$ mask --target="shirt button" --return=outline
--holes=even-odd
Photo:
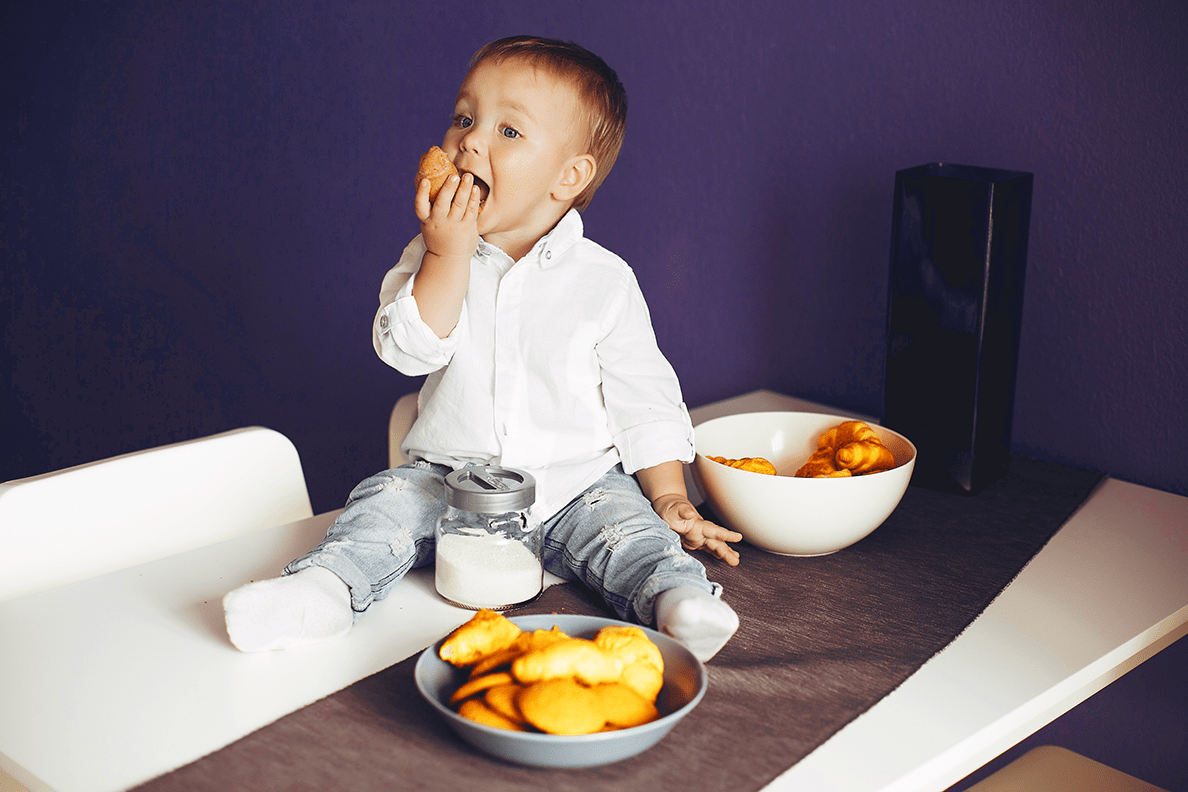
[[[384,314],[380,316],[379,325],[381,329],[387,329],[389,322],[388,315]]]
[[[550,250],[546,250],[545,252],[545,256],[546,260],[547,260],[551,259],[552,255],[552,251]]]

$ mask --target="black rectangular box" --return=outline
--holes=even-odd
[[[884,425],[907,436],[919,450],[912,481],[932,488],[976,493],[1005,473],[1009,455],[1029,230],[1033,174],[936,162],[896,172],[888,306],[888,348],[884,388]]]

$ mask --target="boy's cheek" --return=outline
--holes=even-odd
[[[460,150],[457,137],[451,129],[451,132],[447,132],[440,147],[451,161],[456,160]]]

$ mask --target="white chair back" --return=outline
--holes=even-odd
[[[299,456],[292,442],[279,432],[261,427],[249,427],[190,441],[145,450],[55,472],[0,484],[0,601],[62,585],[222,541],[229,538],[313,516]]]

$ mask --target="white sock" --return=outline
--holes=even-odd
[[[682,586],[664,591],[658,596],[655,606],[658,630],[682,643],[702,662],[707,662],[722,649],[739,627],[738,616],[728,604],[708,593],[693,587]]]
[[[223,599],[227,632],[232,644],[244,652],[279,650],[330,642],[341,639],[348,633],[354,621],[349,588],[336,574],[322,567],[312,566],[288,576],[249,583],[226,594]]]

